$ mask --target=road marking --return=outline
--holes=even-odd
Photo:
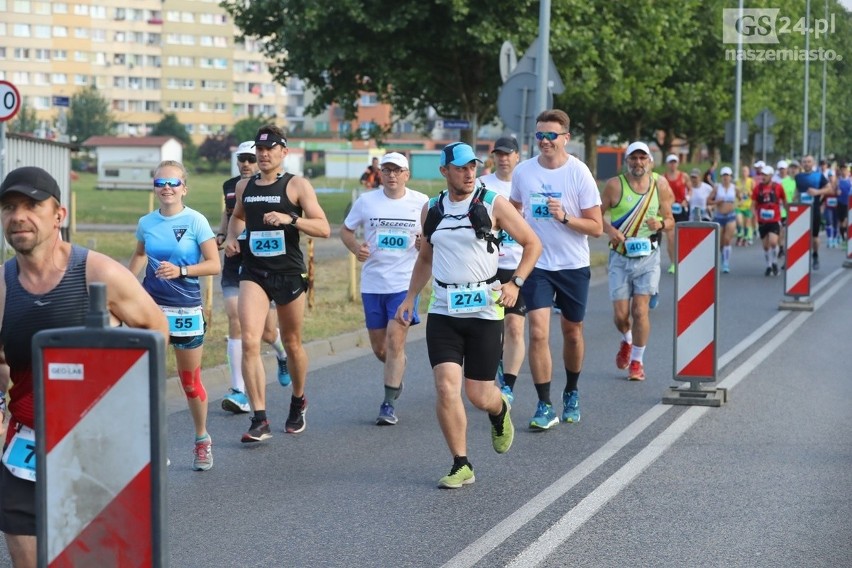
[[[595,452],[444,564],[444,568],[472,567],[507,539],[598,468],[673,407],[659,403],[652,407]],[[536,565],[545,559],[550,552],[567,539],[590,518],[652,463],[702,416],[708,407],[692,407],[652,441],[623,467],[579,503],[518,556],[509,566],[525,567]],[[835,282],[832,288],[815,302],[815,311],[799,313],[789,325],[738,368],[729,373],[719,386],[731,388],[741,381],[748,373],[739,374],[754,360],[766,357],[784,341],[849,280],[850,274],[840,280],[843,269],[838,269],[812,289],[812,297],[830,282]],[[719,359],[719,367],[723,368],[771,331],[791,313],[779,312]]]

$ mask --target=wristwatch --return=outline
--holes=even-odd
[[[511,278],[511,282],[515,284],[518,288],[520,288],[524,285],[525,279],[519,276],[516,275]]]
[[[568,225],[569,223],[569,218],[567,212],[563,211],[564,215],[564,216],[563,220],[559,221],[564,225]]]
[[[291,217],[291,225],[295,225],[297,221],[299,218],[299,216],[293,213],[289,213],[289,214]]]
[[[188,270],[187,266],[181,266],[180,269],[180,277],[184,278],[188,277]]]

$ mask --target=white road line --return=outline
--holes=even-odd
[[[647,428],[670,409],[670,405],[657,404],[620,432],[603,446],[533,498],[524,505],[495,526],[448,561],[443,568],[460,568],[473,566],[550,505],[565,494],[643,432]],[[721,369],[775,328],[789,313],[779,312],[719,359],[719,368]],[[834,281],[845,270],[839,268],[811,290],[813,296],[829,282]],[[644,450],[635,456],[634,460],[644,455],[643,460],[652,456],[648,449],[660,445],[664,432]],[[831,296],[835,293],[843,283],[839,283],[831,290]],[[815,310],[824,303],[820,300],[815,303]],[[679,420],[690,414],[691,408]],[[647,466],[638,469],[636,475]],[[649,466],[656,457],[647,462]]]
[[[691,407],[620,469],[569,511],[512,561],[507,568],[527,568],[539,565],[559,546],[658,458],[696,422],[707,411],[709,407]],[[729,388],[734,387],[752,372],[788,340],[816,312],[802,312],[795,316],[782,330],[759,349],[747,360],[728,375],[718,386]],[[830,289],[815,302],[815,310],[822,306],[847,284],[852,275],[848,274],[841,278],[834,278]]]

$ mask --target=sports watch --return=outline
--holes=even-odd
[[[511,282],[515,284],[518,288],[520,288],[524,285],[525,279],[519,276],[516,275],[511,278]]]
[[[184,278],[188,277],[188,270],[187,266],[181,266],[180,269],[180,275],[183,279]]]

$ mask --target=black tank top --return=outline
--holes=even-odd
[[[296,227],[288,223],[281,226],[264,225],[263,216],[269,212],[292,213],[301,216],[303,210],[290,202],[286,193],[286,188],[293,175],[288,172],[269,185],[257,185],[255,176],[249,180],[242,196],[246,230],[246,241],[241,245],[244,266],[261,270],[289,274],[301,274],[306,272],[302,251],[299,246],[300,232]],[[252,232],[283,230],[284,235],[286,254],[278,256],[255,256],[250,249]]]
[[[86,265],[88,250],[73,244],[66,273],[55,288],[42,296],[31,294],[19,283],[17,262],[14,257],[5,264],[6,298],[0,338],[3,343],[6,359],[10,369],[13,386],[10,390],[10,410],[16,419],[33,428],[34,408],[32,377],[32,337],[41,330],[84,325],[89,302],[86,280]]]
[[[225,209],[228,223],[230,221],[236,202],[236,195],[235,197],[236,185],[243,179],[240,175],[227,180],[223,184],[223,189]],[[224,255],[223,266],[223,273],[228,272],[232,272],[236,273],[242,263],[242,252],[231,256]]]

